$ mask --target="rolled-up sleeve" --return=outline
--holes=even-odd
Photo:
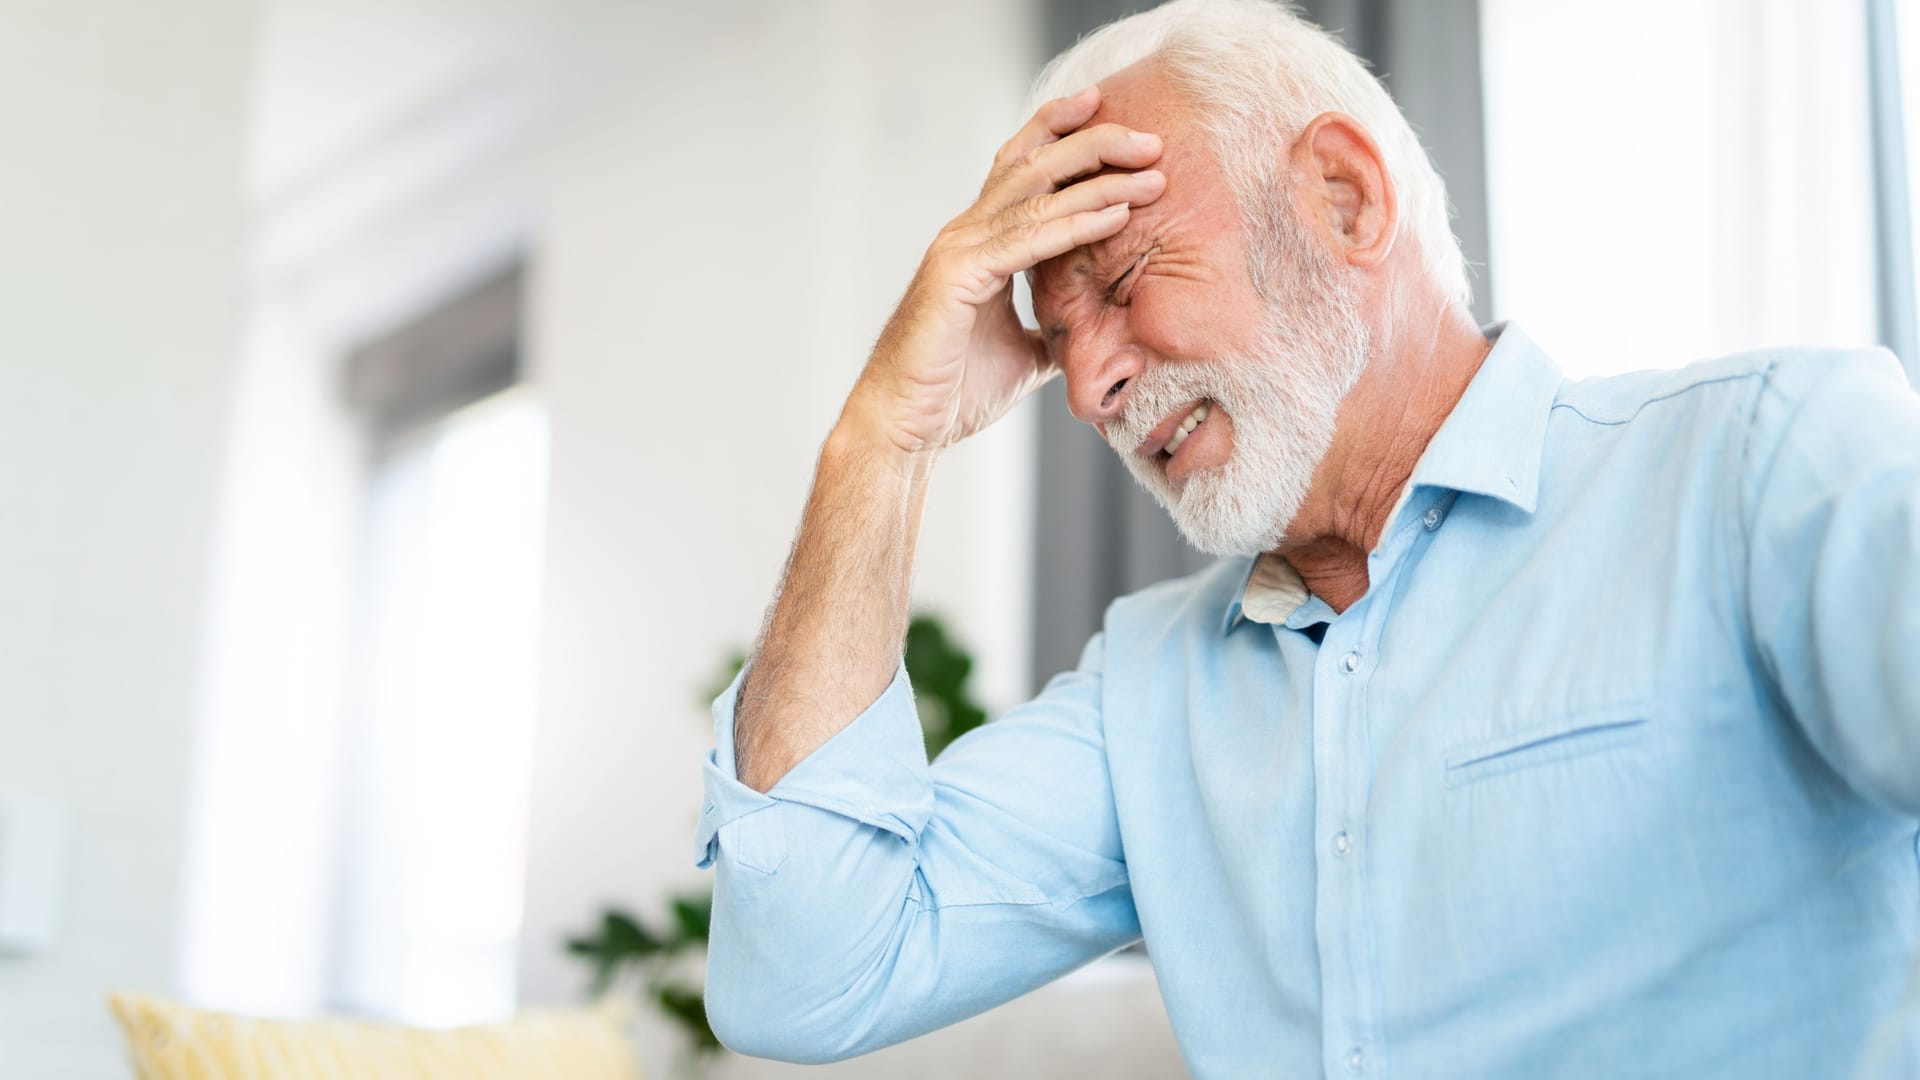
[[[1077,670],[1056,677],[1037,698],[957,740],[931,768],[905,670],[859,716],[761,795],[736,779],[732,732],[739,679],[714,703],[715,749],[706,761],[696,859],[716,872],[707,993],[708,1016],[724,1042],[744,1053],[801,1062],[828,1061],[867,1052],[993,1007],[1139,937],[1117,826],[1101,728],[1101,642],[1093,640]]]
[[[733,739],[735,701],[745,675],[744,670],[713,704],[716,746],[703,765],[705,799],[697,839],[697,865],[706,869],[716,860],[723,844],[736,860],[744,855],[753,867],[771,872],[785,856],[785,843],[772,843],[777,826],[758,828],[742,823],[764,812],[787,802],[813,806],[892,833],[911,843],[930,810],[929,768],[909,682],[902,666],[880,697],[853,722],[793,769],[766,795],[738,781]]]

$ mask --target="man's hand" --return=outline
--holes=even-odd
[[[1149,203],[1164,191],[1164,176],[1158,171],[1099,172],[1106,167],[1141,171],[1161,156],[1160,138],[1108,123],[1082,128],[1099,107],[1098,89],[1047,102],[999,152],[977,202],[942,229],[926,254],[904,298],[887,325],[849,401],[843,421],[909,455],[943,448],[989,425],[1053,374],[1041,339],[1021,325],[1013,305],[1010,278],[1040,262],[1118,233],[1126,224],[1131,207]]]

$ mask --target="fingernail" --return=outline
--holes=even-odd
[[[1127,212],[1130,207],[1130,203],[1126,202],[1111,204],[1103,208],[1100,212],[1111,215],[1116,215]]]
[[[1150,133],[1137,131],[1132,133],[1131,139],[1138,145],[1144,148],[1149,148],[1158,145],[1159,139],[1157,135]]]

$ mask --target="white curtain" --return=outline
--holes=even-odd
[[[1605,5],[1482,0],[1493,299],[1496,317],[1517,319],[1574,375],[1588,375],[1676,364],[1746,348],[1787,343],[1872,344],[1876,337],[1872,168],[1863,5],[1805,0],[1619,0]]]

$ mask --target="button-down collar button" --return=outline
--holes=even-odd
[[[1444,513],[1440,506],[1434,505],[1424,514],[1422,519],[1424,527],[1430,531],[1435,530],[1444,518]]]
[[[1336,853],[1343,856],[1351,850],[1352,842],[1350,834],[1343,830],[1333,836],[1333,846]]]
[[[1360,665],[1361,657],[1359,651],[1350,651],[1341,658],[1341,666],[1346,673],[1354,673]]]
[[[1362,1072],[1365,1065],[1365,1060],[1362,1052],[1359,1047],[1354,1047],[1349,1050],[1346,1059],[1346,1066],[1349,1072],[1356,1075]]]

